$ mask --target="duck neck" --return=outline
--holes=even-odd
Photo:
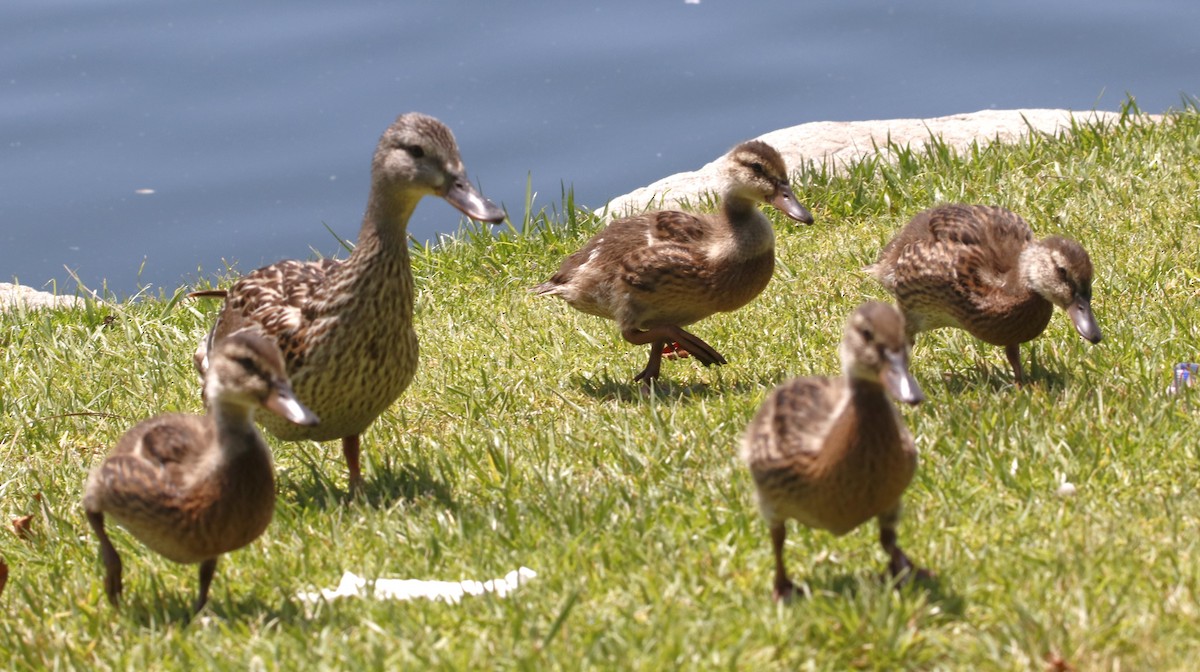
[[[245,543],[259,535],[270,519],[274,506],[275,488],[273,460],[270,449],[253,424],[253,409],[241,404],[218,402],[209,410],[215,424],[217,449],[209,452],[194,475],[195,482],[206,481],[212,483],[221,491],[236,499],[243,510],[234,515],[250,529],[245,532]]]
[[[747,257],[755,257],[773,250],[775,241],[774,232],[769,220],[759,209],[756,201],[734,192],[725,194],[722,200],[722,210],[730,226],[731,234],[738,240],[737,247]]]
[[[371,194],[355,248],[348,259],[329,275],[325,297],[337,311],[346,310],[343,301],[355,297],[408,297],[408,301],[398,300],[394,306],[401,312],[400,319],[412,320],[412,285],[411,264],[408,247],[407,223],[422,195],[402,190],[373,189]],[[376,300],[360,302],[368,308],[377,311]]]
[[[888,446],[896,445],[898,434],[896,412],[879,382],[850,377],[847,380],[846,398],[840,412],[830,427],[830,439],[827,444],[838,449],[823,451],[819,458],[829,464],[840,464],[849,459],[857,463],[857,459],[849,456],[859,455],[866,460]]]
[[[362,248],[366,248],[363,252],[375,254],[381,251],[401,250],[407,256],[407,224],[422,195],[403,189],[392,189],[376,186],[371,191],[359,236],[355,254]]]
[[[1028,248],[1020,254],[1017,266],[1012,269],[1003,284],[1003,291],[990,292],[981,306],[983,314],[1003,316],[1002,340],[1006,343],[1024,342],[1033,339],[1045,329],[1053,313],[1053,305],[1039,293],[1034,277],[1038,270],[1036,265],[1044,263],[1032,248]]]
[[[243,404],[219,399],[213,405],[209,412],[215,423],[220,445],[227,451],[231,449],[240,450],[248,446],[257,445],[258,435],[253,423],[253,409]]]

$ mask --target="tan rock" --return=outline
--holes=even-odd
[[[891,143],[916,150],[925,146],[932,137],[938,137],[949,147],[961,152],[973,143],[1012,142],[1021,139],[1032,130],[1052,134],[1070,130],[1073,119],[1080,123],[1095,121],[1115,122],[1121,116],[1117,113],[1098,111],[1077,113],[1055,109],[1023,109],[1019,110],[991,110],[927,119],[905,119],[847,122],[814,122],[766,133],[758,138],[776,147],[793,171],[808,163],[830,165],[836,172]],[[682,202],[697,203],[718,186],[718,164],[721,156],[698,170],[672,175],[610,201],[607,206],[609,215],[622,216],[652,207],[676,207]]]
[[[76,296],[57,295],[47,292],[36,290],[26,286],[9,283],[0,283],[0,311],[8,311],[18,306],[22,306],[27,309],[72,307],[82,305],[84,300]]]

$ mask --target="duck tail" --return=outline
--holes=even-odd
[[[228,291],[224,289],[209,289],[207,290],[199,290],[191,292],[186,295],[189,298],[217,298],[226,299]]]
[[[536,295],[541,296],[560,293],[561,285],[552,281],[548,281],[539,284],[529,289],[528,291]]]

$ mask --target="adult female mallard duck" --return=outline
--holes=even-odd
[[[535,294],[559,296],[577,310],[616,321],[625,340],[636,345],[650,344],[649,363],[633,380],[648,382],[658,377],[664,349],[694,356],[705,365],[726,364],[726,359],[706,342],[682,328],[715,313],[736,310],[757,296],[767,285],[774,270],[774,233],[770,222],[756,207],[767,202],[794,220],[812,224],[812,214],[797,201],[790,186],[785,163],[775,148],[761,141],[747,141],[733,148],[724,158],[721,212],[711,215],[674,211],[654,211],[614,221],[588,241],[583,248],[566,258],[551,279],[531,289]]]
[[[469,184],[452,131],[435,118],[416,113],[402,115],[383,133],[373,157],[370,195],[356,247],[346,260],[284,261],[254,271],[240,278],[230,289],[192,293],[196,296],[223,296],[226,302],[207,338],[199,346],[194,359],[201,374],[206,368],[206,353],[213,343],[242,329],[255,329],[276,341],[284,355],[288,374],[299,399],[323,419],[319,426],[300,426],[266,415],[259,422],[279,439],[324,441],[341,439],[352,491],[361,489],[360,434],[409,386],[418,364],[418,342],[413,323],[413,281],[408,248],[407,223],[419,200],[426,195],[438,195],[472,219],[500,222],[506,214]]]
[[[241,548],[260,536],[273,516],[276,494],[271,452],[252,422],[255,408],[266,408],[287,421],[312,427],[319,420],[296,399],[286,376],[282,357],[274,344],[252,333],[239,333],[216,344],[205,379],[206,416],[166,414],[143,421],[122,436],[108,457],[92,471],[86,483],[83,508],[100,544],[101,557],[106,569],[105,589],[109,600],[116,606],[122,587],[122,561],[105,531],[105,515],[111,517],[152,550],[178,563],[200,563],[196,612],[205,605],[219,555]]]
[[[814,377],[794,379],[773,390],[745,431],[741,453],[754,478],[760,511],[768,523],[775,559],[774,598],[789,598],[795,589],[785,570],[783,555],[787,519],[841,536],[873,517],[878,520],[881,543],[888,555],[891,576],[903,580],[916,570],[895,541],[902,495],[914,475],[917,459],[913,438],[887,395],[910,405],[923,401],[923,394],[908,370],[909,350],[902,316],[888,304],[868,301],[850,316],[840,348],[844,376],[836,378]]]
[[[1020,217],[1007,209],[993,206],[953,204],[932,208],[916,215],[882,251],[878,262],[867,269],[894,295],[906,319],[910,341],[917,333],[943,327],[961,328],[989,344],[1003,346],[1018,386],[1024,382],[1018,345],[1036,338],[1045,330],[1056,305],[1067,312],[1080,336],[1092,343],[1100,343],[1102,335],[1091,309],[1093,267],[1087,252],[1074,240],[1054,235],[1035,241],[1030,226]]]

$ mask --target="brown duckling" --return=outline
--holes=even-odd
[[[1054,235],[1035,241],[1030,227],[1021,217],[1006,209],[994,206],[951,204],[932,208],[916,215],[882,251],[878,262],[867,269],[894,295],[906,319],[910,342],[917,333],[944,327],[962,328],[986,343],[1003,346],[1018,386],[1025,381],[1018,346],[1039,336],[1047,326],[1056,305],[1067,312],[1080,336],[1092,343],[1100,343],[1102,334],[1091,309],[1093,267],[1087,252],[1074,240]]]
[[[106,459],[91,471],[86,483],[83,504],[87,518],[99,540],[101,556],[106,569],[105,589],[109,600],[116,606],[122,587],[122,563],[104,528],[106,513],[154,551],[177,563],[200,563],[196,612],[205,605],[219,555],[244,547],[262,534],[273,516],[276,495],[273,466],[269,448],[253,424],[254,411],[261,406],[292,423],[315,425],[319,419],[296,399],[284,371],[284,362],[275,344],[249,331],[221,340],[212,351],[205,381],[208,415],[165,414],[143,421],[124,434]]]
[[[352,492],[361,489],[360,434],[401,395],[413,378],[418,365],[418,342],[413,323],[413,283],[408,246],[407,222],[424,195],[437,195],[471,218],[491,222],[503,221],[504,211],[481,195],[469,182],[452,132],[437,119],[416,113],[402,115],[383,133],[373,157],[371,190],[356,248],[346,260],[284,261],[254,271],[242,277],[229,290],[195,292],[194,296],[223,296],[226,301],[212,329],[195,353],[196,368],[203,374],[210,345],[239,330],[252,326],[276,341],[284,355],[288,374],[299,399],[323,419],[318,426],[298,426],[269,415],[259,418],[261,424],[283,441],[341,439]]]
[[[787,519],[841,536],[873,517],[878,520],[881,544],[889,556],[890,575],[905,581],[916,569],[897,544],[896,533],[902,495],[914,475],[917,459],[913,438],[887,395],[908,404],[919,404],[925,397],[908,370],[909,350],[902,317],[891,305],[868,301],[850,316],[840,348],[844,376],[796,378],[773,390],[747,428],[740,451],[755,480],[759,508],[769,527],[775,560],[774,599],[789,598],[795,589],[785,570],[783,555]]]
[[[664,350],[695,356],[703,365],[726,364],[726,359],[703,340],[682,328],[715,313],[737,310],[758,295],[767,286],[774,269],[774,233],[769,220],[756,207],[767,202],[795,220],[811,224],[814,218],[796,199],[788,181],[787,167],[778,152],[765,142],[753,140],[735,146],[725,157],[721,212],[711,215],[674,211],[654,211],[614,221],[566,259],[551,279],[531,289],[539,295],[557,295],[577,310],[616,321],[625,340],[636,345],[650,344],[649,363],[633,380],[648,382],[658,377]]]

